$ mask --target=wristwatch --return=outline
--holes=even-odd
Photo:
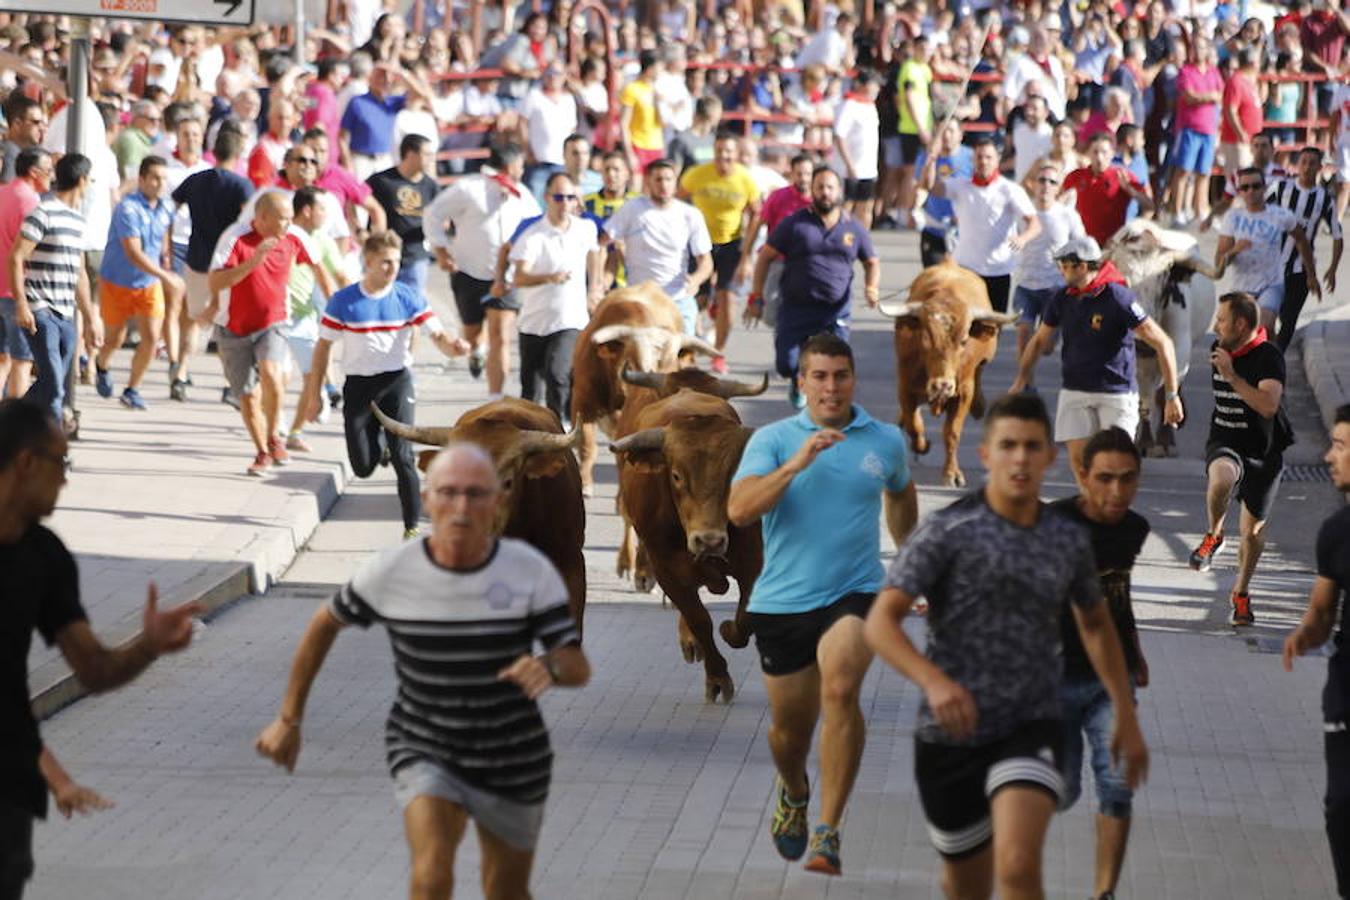
[[[559,673],[555,662],[550,654],[545,654],[539,657],[550,677],[551,682],[555,685],[559,683]]]
[[[1180,398],[1179,392],[1175,391],[1170,391],[1165,393],[1165,401],[1169,401]]]

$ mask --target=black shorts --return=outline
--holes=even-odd
[[[457,311],[462,324],[468,326],[481,325],[485,318],[487,309],[517,311],[522,307],[515,291],[508,291],[503,297],[497,298],[490,295],[492,282],[477,279],[458,270],[451,277],[451,287]]]
[[[1237,451],[1219,444],[1210,443],[1206,449],[1206,468],[1218,458],[1229,459],[1237,465],[1240,474],[1236,493],[1238,498],[1251,515],[1258,521],[1264,521],[1267,517],[1277,493],[1283,470],[1282,456],[1266,460],[1245,457]]]
[[[990,801],[998,790],[1013,785],[1043,789],[1058,804],[1065,788],[1060,768],[1063,743],[1062,723],[1057,720],[1038,720],[1022,724],[1016,731],[996,741],[976,746],[954,746],[915,740],[915,773],[921,801],[929,827],[930,839],[938,853],[947,859],[958,859],[975,854],[993,840]]]
[[[783,614],[749,613],[762,670],[766,675],[781,676],[793,674],[815,664],[817,646],[821,638],[835,622],[850,614],[865,620],[875,598],[875,593],[861,592],[846,595],[827,606],[802,613]]]
[[[993,276],[986,276],[980,275],[981,279],[985,282],[993,310],[999,313],[1007,313],[1011,287],[1011,275]]]
[[[915,166],[920,155],[925,148],[917,134],[899,133],[902,163],[903,166]]]
[[[32,851],[33,825],[34,815],[29,809],[6,803],[0,805],[0,897],[19,896],[26,882],[32,877],[34,870],[34,859]]]
[[[876,178],[867,179],[846,179],[844,185],[844,196],[846,201],[867,201],[876,198]]]
[[[712,245],[711,254],[715,277],[705,282],[705,287],[709,290],[714,289],[714,281],[716,290],[729,291],[735,276],[735,272],[741,261],[741,242],[739,238],[733,241]]]

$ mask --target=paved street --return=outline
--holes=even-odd
[[[385,635],[346,632],[335,645],[310,701],[300,767],[289,777],[253,755],[252,738],[275,712],[298,633],[311,612],[362,560],[398,533],[392,475],[382,469],[373,480],[350,485],[276,587],[217,612],[188,653],[162,661],[134,685],[107,697],[84,700],[42,723],[45,738],[79,780],[117,800],[118,808],[81,821],[52,820],[37,830],[38,873],[32,898],[392,898],[406,892],[406,850],[383,759],[383,720],[394,690]],[[540,898],[936,898],[936,866],[913,785],[911,749],[916,690],[877,665],[863,688],[870,742],[843,830],[844,878],[826,880],[779,861],[767,837],[772,767],[765,742],[766,704],[752,651],[727,653],[739,692],[730,707],[704,704],[701,669],[684,665],[675,642],[675,614],[655,596],[637,596],[612,574],[618,539],[610,465],[588,507],[587,555],[590,583],[586,649],[596,674],[586,689],[545,695],[557,756],[553,790],[532,885]],[[1342,499],[1325,483],[1291,481],[1281,489],[1266,557],[1252,590],[1259,626],[1237,636],[1226,624],[1233,552],[1205,576],[1189,571],[1184,559],[1204,529],[1201,451],[1210,404],[1203,352],[1196,351],[1186,397],[1192,425],[1182,431],[1182,458],[1148,461],[1138,508],[1155,527],[1135,576],[1135,598],[1154,683],[1140,694],[1141,720],[1154,754],[1151,780],[1136,800],[1135,829],[1120,896],[1143,898],[1326,898],[1333,892],[1321,821],[1320,659],[1305,660],[1291,676],[1279,669],[1278,643],[1301,610],[1311,578],[1311,540],[1318,524]],[[1052,897],[1085,897],[1092,879],[1091,791],[1051,828],[1045,872]],[[895,419],[890,322],[863,312],[854,331],[863,382],[859,401],[880,419]],[[482,400],[484,389],[459,368],[419,367],[421,423],[448,421]],[[1290,407],[1301,435],[1290,461],[1314,463],[1325,439],[1297,363],[1291,359]],[[913,235],[882,237],[887,288],[908,284],[918,269]],[[769,336],[761,330],[733,337],[732,370],[746,377],[762,371],[771,357]],[[925,512],[949,502],[960,492],[936,487],[941,460],[937,450],[914,466]],[[747,422],[761,424],[788,413],[781,384],[764,397],[737,402]],[[457,896],[478,897],[476,843],[470,837],[461,852]],[[1012,380],[1012,335],[983,382],[993,396]],[[961,464],[978,484],[977,422],[962,443]],[[1066,496],[1072,482],[1060,461],[1047,486],[1047,496]],[[1059,365],[1047,358],[1037,378],[1051,402]],[[328,425],[320,454],[338,453],[338,426]],[[726,618],[732,604],[720,601],[713,617]]]

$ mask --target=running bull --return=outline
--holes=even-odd
[[[586,579],[584,558],[585,518],[579,467],[572,452],[580,433],[564,434],[556,416],[547,408],[516,398],[504,398],[479,406],[463,414],[453,427],[417,427],[393,420],[371,405],[381,424],[392,434],[414,442],[440,447],[456,441],[470,442],[485,448],[496,464],[503,494],[498,510],[496,533],[528,542],[551,560],[560,573],[569,592],[569,608],[580,632],[582,626],[586,595]],[[424,471],[437,451],[431,450],[419,454],[419,465]]]
[[[759,524],[739,529],[727,520],[727,500],[731,480],[751,433],[726,400],[686,389],[648,405],[636,418],[637,430],[610,445],[620,458],[620,496],[625,519],[635,527],[658,583],[682,614],[681,647],[687,662],[704,661],[706,700],[713,703],[719,696],[730,703],[735,687],[725,660],[715,645],[711,619],[698,594],[703,586],[719,596],[730,588],[729,579],[736,579],[740,597],[734,620],[722,621],[719,630],[726,643],[738,649],[747,645],[751,631],[745,608],[763,563],[763,548]]]
[[[981,370],[995,355],[1000,327],[1015,322],[1016,313],[1000,314],[993,310],[982,278],[950,261],[926,268],[911,285],[906,302],[881,302],[880,311],[895,319],[894,341],[898,379],[899,423],[917,454],[925,454],[930,447],[920,408],[927,405],[935,417],[945,414],[943,485],[964,487],[966,479],[957,462],[957,449],[967,414],[982,417],[985,406],[980,384]]]

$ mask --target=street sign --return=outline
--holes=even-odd
[[[0,11],[6,11],[116,19],[145,19],[206,25],[226,25],[247,26],[254,22],[256,0],[0,0]]]

